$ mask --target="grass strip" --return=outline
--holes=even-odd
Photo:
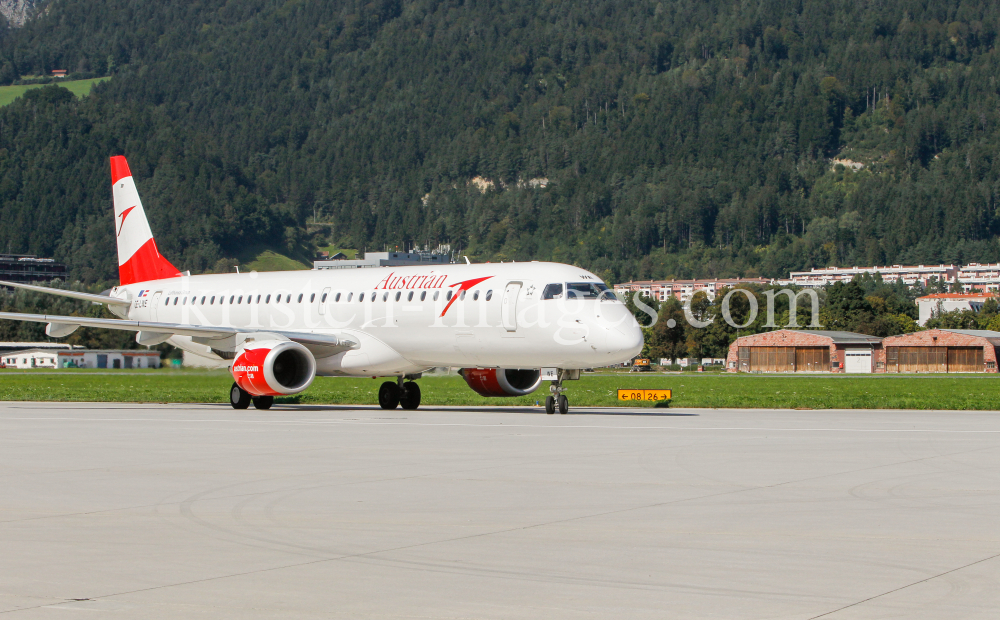
[[[673,390],[672,407],[745,408],[797,408],[993,410],[1000,406],[1000,378],[995,375],[876,375],[865,376],[797,375],[731,375],[686,373],[674,375],[650,374],[586,375],[579,381],[566,383],[571,406],[650,406],[654,404],[621,403],[616,398],[617,388],[669,388]],[[88,370],[0,371],[0,401],[41,401],[226,403],[232,377],[224,371],[164,370],[144,371]],[[336,378],[318,377],[305,393],[278,399],[279,403],[371,405],[377,403],[377,390],[384,379]],[[422,403],[429,405],[536,405],[548,394],[547,383],[531,395],[514,398],[484,398],[470,390],[459,376],[421,378]]]

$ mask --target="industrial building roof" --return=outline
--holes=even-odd
[[[965,300],[969,299],[974,300],[978,300],[992,297],[996,297],[996,295],[992,293],[935,293],[916,298],[917,301],[922,300]]]
[[[834,343],[840,343],[847,344],[856,343],[860,344],[877,343],[881,342],[881,338],[874,336],[844,331],[828,330],[795,330],[802,333],[806,333],[818,336],[827,337],[832,339]]]
[[[992,338],[1000,338],[1000,332],[989,330],[970,330],[954,329],[938,328],[941,331],[977,337]]]

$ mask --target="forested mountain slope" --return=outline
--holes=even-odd
[[[307,217],[332,222],[331,243],[357,248],[448,243],[481,260],[552,259],[583,264],[610,279],[657,276],[784,275],[787,270],[827,264],[1000,260],[998,99],[1000,5],[984,1],[814,0],[535,1],[165,0],[151,4],[117,0],[50,0],[24,28],[8,31],[0,44],[0,79],[6,82],[59,67],[113,77],[80,101],[57,87],[37,89],[0,112],[0,248],[56,256],[87,281],[113,279],[116,267],[106,158],[113,153],[128,155],[161,249],[180,268],[199,272],[255,246],[288,251],[304,246]]]

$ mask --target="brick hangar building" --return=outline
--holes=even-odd
[[[981,330],[956,330],[934,329],[882,339],[867,335],[841,331],[795,330],[780,330],[740,337],[731,345],[727,359],[727,371],[732,372],[822,372],[847,373],[998,372],[996,347],[1000,346],[1000,332]]]

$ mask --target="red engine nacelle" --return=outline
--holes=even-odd
[[[469,386],[480,395],[488,397],[500,397],[519,396],[529,394],[536,390],[542,382],[540,369],[509,369],[487,368],[468,368],[461,370],[461,374]]]
[[[316,362],[310,351],[300,344],[289,341],[265,341],[251,344],[234,360],[231,371],[237,384],[244,390],[254,396],[272,396],[298,393],[309,387],[316,374]]]

